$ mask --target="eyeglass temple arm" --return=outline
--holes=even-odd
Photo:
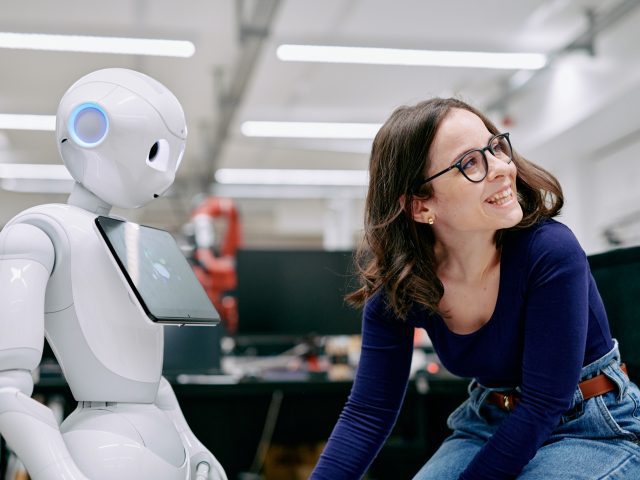
[[[422,181],[418,184],[418,187],[423,185],[455,168],[461,169],[460,168],[460,161],[457,162],[446,169]]]

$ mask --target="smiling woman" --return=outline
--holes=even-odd
[[[418,479],[603,478],[636,478],[640,467],[640,418],[634,415],[640,392],[627,376],[584,253],[570,229],[553,219],[564,203],[560,185],[550,173],[521,157],[512,147],[508,133],[501,132],[480,112],[459,100],[438,98],[396,110],[382,127],[374,141],[370,163],[370,182],[366,204],[365,241],[360,253],[362,287],[350,295],[349,300],[364,307],[361,361],[350,397],[311,478],[316,479],[350,479],[362,476],[389,434],[402,403],[411,365],[414,328],[425,328],[445,368],[457,375],[472,378],[469,397],[448,419],[453,433],[414,478]]]

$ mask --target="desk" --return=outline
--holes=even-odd
[[[271,443],[291,447],[322,442],[328,438],[350,391],[351,382],[312,381],[275,382],[257,381],[230,384],[172,384],[184,414],[193,432],[216,456],[226,470],[230,480],[237,480],[240,473],[249,471],[253,462],[274,392],[281,392],[282,399]],[[447,416],[466,396],[466,380],[443,380],[431,379],[427,393],[419,393],[413,380],[410,384],[400,416],[387,442],[369,471],[368,479],[411,478],[440,444],[448,433],[445,423]],[[75,403],[63,379],[41,379],[34,392],[43,396],[62,395],[66,399],[67,415],[75,408]]]
[[[272,443],[291,447],[303,444],[316,444],[328,439],[350,391],[351,382],[308,381],[304,382],[254,382],[231,385],[173,385],[187,420],[197,437],[214,452],[226,469],[230,479],[235,480],[239,472],[248,471],[252,464],[274,392],[282,392],[282,401],[273,433]],[[402,411],[388,441],[369,471],[370,479],[411,478],[440,444],[448,433],[445,422],[450,412],[466,398],[466,380],[433,380],[426,394],[419,394],[413,381],[409,386]]]

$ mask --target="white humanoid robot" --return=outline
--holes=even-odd
[[[76,182],[67,204],[42,205],[25,210],[12,219],[0,233],[0,433],[22,461],[33,480],[227,479],[223,469],[214,457],[192,433],[183,416],[170,384],[162,377],[163,331],[162,319],[152,304],[172,299],[176,288],[170,284],[171,260],[151,258],[155,253],[139,243],[151,229],[108,217],[111,207],[138,208],[165,192],[173,182],[183,154],[187,134],[184,113],[178,101],[168,89],[147,75],[124,69],[104,69],[80,78],[65,94],[58,107],[56,135],[60,154]],[[41,361],[45,334],[59,362],[79,407],[58,426],[50,409],[32,399],[33,382],[31,373]],[[125,235],[122,245],[134,246],[124,267],[109,246],[105,232],[100,230],[98,219],[122,224]],[[190,269],[186,274],[184,257],[177,278],[195,292],[197,303],[204,294]],[[191,316],[168,312],[169,323],[190,323]],[[136,282],[144,282],[146,262],[153,266],[152,279],[136,288]]]

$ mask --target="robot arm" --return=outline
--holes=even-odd
[[[228,480],[224,470],[217,460],[196,437],[191,430],[186,421],[179,406],[177,399],[169,382],[162,376],[155,402],[156,406],[162,410],[172,422],[179,433],[191,465],[191,474],[190,478],[194,480]]]
[[[195,256],[201,266],[194,267],[195,272],[212,302],[220,314],[228,333],[233,334],[237,329],[238,318],[237,313],[237,305],[234,297],[224,294],[238,287],[235,269],[235,255],[241,243],[241,227],[238,212],[233,201],[229,198],[209,197],[192,212],[192,219],[195,230],[196,251]],[[213,253],[213,248],[215,243],[215,233],[213,222],[217,218],[226,218],[226,231],[224,237],[220,243],[218,256]]]
[[[211,224],[212,219],[219,217],[226,217],[228,222],[225,237],[220,247],[220,256],[233,258],[241,242],[241,233],[238,212],[233,201],[229,198],[213,197],[208,197],[205,201],[196,208],[192,214],[192,217],[195,225],[196,245],[202,258],[200,259],[206,264],[215,260],[210,257],[211,249],[214,245],[214,236]]]
[[[9,226],[0,233],[0,432],[10,447],[22,461],[33,480],[87,480],[73,461],[51,410],[30,397],[33,387],[31,372],[41,360],[44,338],[44,302],[46,286],[53,267],[55,255],[53,246],[48,236],[42,230],[30,225],[19,224]]]

